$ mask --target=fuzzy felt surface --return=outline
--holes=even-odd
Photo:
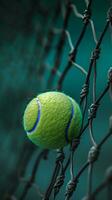
[[[66,126],[67,128],[69,121],[70,123],[69,128],[69,140],[72,136],[73,135],[78,134],[77,131],[79,130],[80,124],[81,119],[78,120],[77,117],[80,117],[78,104],[73,100],[72,99],[72,104],[70,98],[64,94],[59,92],[47,92],[42,94],[38,95],[38,99],[41,105],[41,112],[40,119],[34,131],[29,134],[28,135],[29,139],[31,139],[33,143],[44,148],[53,149],[55,149],[63,147],[68,144],[67,143],[65,138]],[[30,105],[30,109],[33,105],[34,106],[34,110],[33,107],[30,111],[30,115],[29,116],[32,117],[34,111],[35,115],[33,118],[30,123],[30,129],[31,127],[31,122],[35,123],[37,111],[37,105],[35,106],[35,101],[30,104],[34,103],[32,106]],[[75,110],[74,115],[71,120],[71,122],[70,119],[73,105]],[[29,113],[28,110],[26,114]],[[36,111],[35,113],[35,109],[36,107]],[[76,132],[75,130],[76,127]]]

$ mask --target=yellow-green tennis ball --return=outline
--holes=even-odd
[[[54,149],[61,148],[65,146],[72,141],[72,139],[77,137],[79,133],[81,127],[82,119],[82,115],[79,107],[75,100],[61,92],[46,92],[39,95],[32,100],[30,101],[25,110],[23,119],[24,127],[25,130],[30,140],[35,144],[43,148]]]

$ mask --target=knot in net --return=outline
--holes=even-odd
[[[74,61],[77,53],[77,48],[74,48],[69,54],[69,61],[72,62]]]
[[[89,120],[92,119],[96,117],[96,114],[99,104],[93,103],[95,104],[91,104],[90,109],[88,111],[88,118]]]
[[[88,157],[88,162],[91,163],[92,163],[98,159],[99,152],[99,148],[98,150],[97,146],[92,146],[89,152]]]
[[[91,18],[91,11],[88,9],[87,8],[84,12],[83,18],[83,22],[86,23],[88,23],[90,18]]]
[[[64,160],[65,156],[62,150],[57,150],[57,154],[56,163],[62,162]]]
[[[84,84],[82,90],[80,94],[80,99],[82,99],[86,96],[87,96],[89,88],[88,84]]]
[[[100,48],[96,48],[93,52],[91,58],[91,59],[95,61],[95,60],[99,59],[100,52]]]
[[[69,197],[72,195],[73,191],[75,191],[78,181],[77,179],[73,179],[75,180],[70,180],[68,184],[67,185],[66,191],[65,195]]]
[[[79,138],[75,138],[72,142],[71,147],[72,152],[73,151],[77,148],[80,143],[80,139]]]
[[[61,186],[63,185],[65,176],[64,174],[60,174],[62,175],[58,176],[54,185],[54,193],[57,194],[58,193]]]

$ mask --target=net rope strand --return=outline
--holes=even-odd
[[[37,198],[38,196],[42,198],[44,195],[40,190],[40,189],[36,183],[31,183],[31,187],[34,188],[36,193],[37,193]],[[18,179],[20,180],[20,183],[25,183],[29,182],[29,179],[22,178]]]
[[[96,118],[96,114],[98,106],[99,105],[95,105],[96,97],[96,61],[94,67],[93,82],[93,89],[92,93],[93,99],[93,103],[90,107],[88,115],[89,121],[89,127],[90,139],[92,144],[92,148],[93,150],[96,149],[97,151],[97,145],[93,135],[93,118]],[[91,197],[90,196],[92,191],[92,184],[93,168],[93,163],[91,162],[89,162],[88,173],[88,183],[87,198]]]
[[[71,4],[70,0],[67,0],[66,9],[66,11],[63,23],[62,32],[60,36],[60,37],[57,47],[55,59],[54,64],[54,66],[51,71],[48,81],[48,86],[46,87],[50,88],[52,85],[53,80],[55,75],[56,70],[58,70],[60,65],[61,61],[62,54],[65,42],[65,31],[67,28],[70,15],[70,10],[71,12],[70,6],[70,2]]]
[[[65,33],[67,37],[68,43],[70,48],[70,52],[72,52],[74,48],[73,45],[72,40],[70,34],[68,30],[65,30]],[[74,65],[76,68],[77,66],[77,70],[78,69],[84,74],[87,76],[87,72],[86,72],[85,68],[80,65],[79,64],[72,61],[71,60],[73,66]],[[54,34],[59,34],[63,31],[60,29],[54,28],[53,30]],[[61,74],[60,72],[60,76],[61,78]],[[56,73],[58,71],[57,69]]]

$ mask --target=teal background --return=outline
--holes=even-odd
[[[47,33],[51,24],[51,19],[56,6],[56,1],[47,1],[49,0],[35,1],[28,0],[14,1],[2,0],[0,3],[0,135],[0,199],[2,199],[7,192],[11,190],[14,180],[14,174],[22,165],[27,160],[27,168],[24,176],[27,178],[31,175],[31,170],[38,154],[41,150],[29,141],[23,129],[22,121],[24,110],[27,104],[33,97],[42,92],[49,90],[46,87],[49,75],[54,63],[54,57],[56,50],[56,44],[58,41],[60,36],[59,34],[55,35],[50,53],[46,59],[42,58],[45,41],[47,38]],[[107,71],[112,65],[112,50],[111,29],[108,29],[101,46],[101,56],[97,63],[97,98],[107,84]],[[108,94],[106,94],[102,101],[95,120],[94,121],[94,134],[97,142],[99,142],[108,131],[109,117],[112,113],[112,104]],[[112,163],[111,148],[112,150],[112,141],[110,137],[103,147],[98,161],[95,165],[94,170],[93,182],[95,187],[104,179],[105,171]],[[74,67],[73,66],[67,75],[63,83],[63,87],[62,91],[74,98],[79,102],[81,88],[85,78],[79,70]],[[49,183],[55,162],[56,152],[51,150],[47,161],[42,160],[36,175],[36,181],[44,193]],[[107,16],[106,14],[111,2],[102,0],[97,1],[95,0],[92,5],[92,18],[94,22],[97,37],[99,37],[105,25]],[[77,63],[83,66],[86,70],[88,69],[91,53],[95,45],[89,25],[87,31],[81,43],[77,57]],[[83,163],[87,160],[88,152],[91,146],[91,142],[89,136],[89,131],[87,130],[82,138],[81,143],[76,153],[75,159],[75,174],[77,172]],[[72,12],[69,22],[68,30],[69,31],[74,45],[76,41],[83,25],[81,19],[76,18]],[[73,196],[77,200],[81,199],[87,193],[87,172],[86,170],[80,179],[77,189]],[[67,63],[69,50],[67,39],[66,41],[59,71],[62,72]],[[85,9],[85,2],[81,0],[77,1],[73,1],[81,14]],[[59,200],[64,199],[64,191],[66,184],[70,177],[69,169],[68,169],[65,183],[57,199]],[[26,199],[39,199],[33,187],[27,195]],[[51,66],[46,68],[43,74],[39,74],[39,67],[42,62]],[[25,183],[21,183],[16,191],[15,196],[19,198]],[[62,15],[61,14],[58,20],[54,27],[61,28],[63,21]],[[59,77],[56,75],[53,87],[54,88],[57,84]],[[101,199],[106,199],[106,191],[98,198]],[[92,100],[92,94],[90,91],[89,100],[89,106]],[[20,154],[25,143],[24,155]],[[65,148],[66,156],[68,156],[69,148]],[[20,165],[18,164],[18,160],[21,155]],[[42,6],[44,10],[44,14],[41,8]]]

